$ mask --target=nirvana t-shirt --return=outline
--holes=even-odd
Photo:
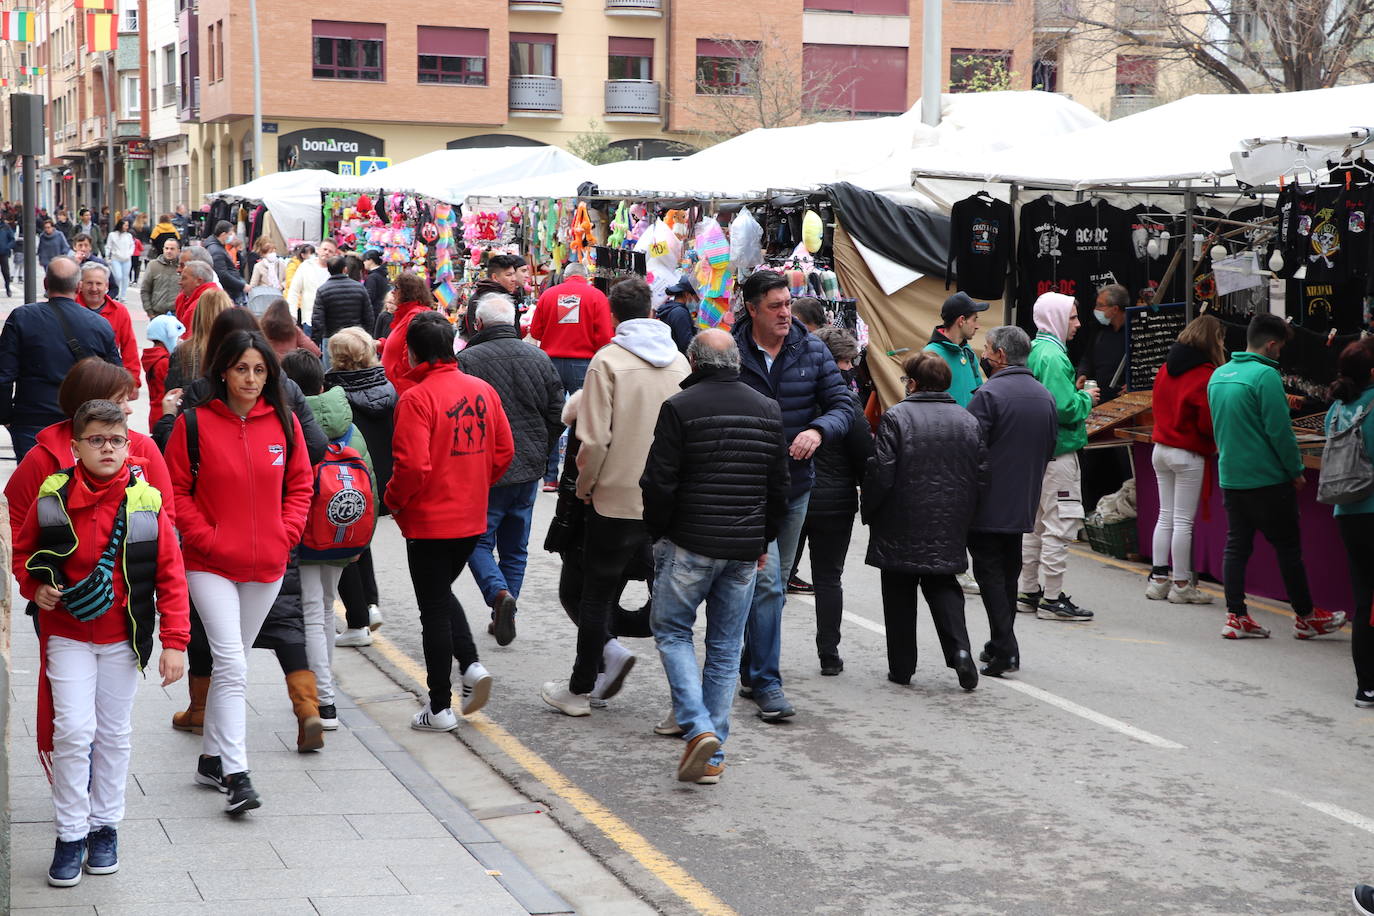
[[[951,235],[946,267],[956,266],[958,288],[977,299],[999,299],[1004,296],[1007,268],[1014,242],[1013,212],[1009,203],[976,195],[954,204],[951,215]]]

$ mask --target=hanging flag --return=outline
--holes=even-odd
[[[114,11],[114,0],[77,0],[76,7],[80,9],[93,10],[101,10]]]
[[[95,13],[87,12],[86,17],[87,45],[89,52],[94,53],[115,50],[117,38],[116,25],[116,16],[112,13]]]
[[[31,12],[4,12],[0,17],[0,39],[6,40],[31,42],[35,40],[36,14]]]

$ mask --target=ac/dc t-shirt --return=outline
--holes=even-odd
[[[1134,296],[1140,284],[1140,272],[1133,241],[1134,220],[1131,213],[1098,200],[1090,200],[1069,207],[1068,222],[1071,233],[1074,256],[1074,266],[1079,281],[1077,292],[1080,301],[1095,299],[1096,292],[1111,284],[1122,284]]]
[[[1005,294],[1006,271],[1014,243],[1013,212],[1009,203],[987,197],[975,195],[954,204],[951,215],[951,235],[946,270],[952,265],[957,267],[958,288],[977,299],[1001,299]]]

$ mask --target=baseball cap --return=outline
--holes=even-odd
[[[959,318],[967,316],[990,309],[989,303],[975,301],[965,292],[958,292],[947,298],[941,307],[941,316],[942,324],[947,326]]]
[[[665,289],[665,293],[670,296],[685,293],[696,295],[696,289],[690,280],[682,276],[679,280]]]

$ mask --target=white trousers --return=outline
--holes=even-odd
[[[52,759],[54,817],[58,838],[67,842],[82,839],[101,826],[118,826],[124,816],[126,783],[131,751],[131,715],[138,677],[135,655],[127,642],[100,645],[54,636],[47,639],[46,670],[54,702],[54,748]]]
[[[1172,577],[1176,582],[1190,579],[1192,571],[1192,541],[1194,518],[1200,497],[1206,460],[1202,455],[1183,449],[1156,443],[1153,448],[1152,462],[1158,485],[1159,513],[1153,535],[1152,562],[1155,567],[1169,566],[1172,555]]]
[[[226,775],[247,771],[246,732],[247,655],[281,587],[281,579],[268,583],[238,583],[209,572],[187,571],[188,587],[207,636],[213,660],[213,673],[205,710],[202,754],[221,757],[222,772]]]
[[[307,660],[315,676],[320,705],[332,705],[334,701],[332,669],[335,629],[333,625],[333,610],[339,581],[343,572],[343,567],[319,564],[301,563],[299,567],[301,586]]]
[[[1073,543],[1083,525],[1084,511],[1081,499],[1080,468],[1076,452],[1054,457],[1048,464],[1043,479],[1041,495],[1033,530],[1022,538],[1022,568],[1019,588],[1023,593],[1036,591],[1043,572],[1043,586],[1047,598],[1057,598],[1061,592],[1067,564],[1069,546]]]

